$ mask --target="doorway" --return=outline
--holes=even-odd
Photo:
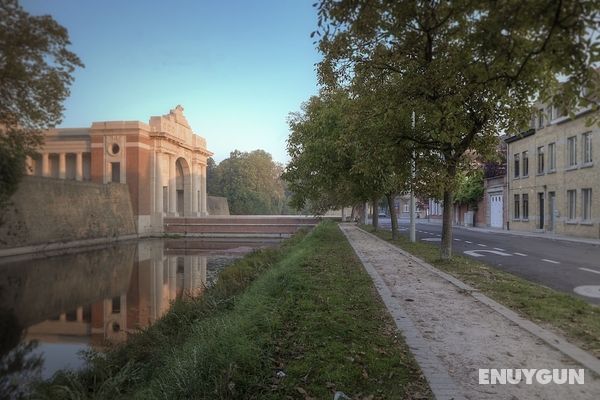
[[[547,230],[551,232],[554,232],[555,228],[556,211],[555,196],[555,192],[550,192],[548,193],[549,199],[548,207],[549,217],[549,222]]]
[[[539,222],[538,229],[544,229],[544,222],[545,218],[544,211],[544,193],[538,193],[539,214]]]

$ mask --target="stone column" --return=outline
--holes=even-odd
[[[190,296],[194,296],[193,289],[194,289],[193,282],[193,268],[194,264],[193,259],[196,256],[185,256],[184,261],[184,281],[183,285],[184,293]]]
[[[76,156],[76,173],[75,177],[77,181],[82,181],[83,179],[83,162],[82,153],[77,151]]]
[[[50,169],[50,165],[49,154],[47,153],[43,153],[42,156],[42,176],[46,177],[50,177],[51,172]]]
[[[201,198],[201,213],[203,216],[208,215],[207,208],[207,201],[206,180],[206,165],[202,165],[201,168],[201,194],[200,192]]]
[[[169,259],[168,283],[169,291],[169,300],[171,301],[176,298],[176,283],[177,261],[177,256],[170,256]]]
[[[162,155],[161,153],[155,153],[155,212],[159,213],[163,213],[163,192],[162,169],[162,165],[161,161]]]
[[[60,153],[59,156],[59,178],[61,179],[65,179],[66,177],[66,153]]]
[[[200,189],[199,168],[199,164],[192,164],[192,216],[198,216],[199,208],[199,193]]]
[[[173,155],[169,155],[169,173],[168,192],[169,202],[168,209],[170,215],[176,215],[177,210],[176,205],[177,198],[176,193],[176,173],[175,158]]]
[[[30,156],[26,156],[25,165],[25,175],[34,175],[33,161],[31,157]]]

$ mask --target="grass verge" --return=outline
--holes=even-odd
[[[451,260],[440,260],[439,247],[432,244],[419,242],[413,243],[404,235],[400,235],[399,240],[393,241],[391,237],[391,232],[379,230],[374,232],[371,226],[360,227],[416,256],[479,290],[500,303],[520,313],[535,322],[556,330],[564,336],[596,356],[600,356],[600,308],[589,304],[574,296],[556,291],[543,285],[537,284],[480,262],[463,256],[454,255]]]
[[[279,249],[254,253],[224,270],[215,287],[208,289],[201,298],[176,303],[158,323],[131,338],[129,342],[105,354],[90,354],[90,368],[79,373],[65,372],[58,374],[52,381],[37,388],[35,398],[74,398],[117,399],[121,398],[218,399],[331,399],[337,390],[357,399],[404,399],[432,398],[428,387],[404,343],[397,335],[393,322],[379,299],[371,281],[335,223],[324,222],[311,233],[294,238]]]

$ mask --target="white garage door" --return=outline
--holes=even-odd
[[[491,219],[490,223],[492,227],[503,228],[503,200],[502,195],[491,195],[490,198],[490,215]]]

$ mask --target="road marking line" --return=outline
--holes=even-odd
[[[468,241],[464,241],[467,243],[471,244],[474,242]]]
[[[522,257],[528,256],[526,254],[515,252],[516,253],[512,253],[519,256],[524,256]]]
[[[481,257],[486,256],[483,254],[479,254],[482,253],[489,253],[498,255],[503,256],[511,256],[511,254],[493,250],[468,250],[470,251],[465,251],[462,253],[475,257]]]
[[[504,252],[507,250],[500,248],[496,248],[498,247],[494,248],[494,250],[503,251]]]
[[[547,259],[543,259],[541,260],[549,263],[557,264],[560,264],[560,262],[552,260]]]
[[[478,243],[477,245],[483,247],[487,247],[487,245]]]
[[[455,238],[454,241],[461,241],[461,239],[459,239]]]
[[[578,269],[593,273],[600,274],[600,271],[595,270],[581,267],[582,268],[578,268]]]

